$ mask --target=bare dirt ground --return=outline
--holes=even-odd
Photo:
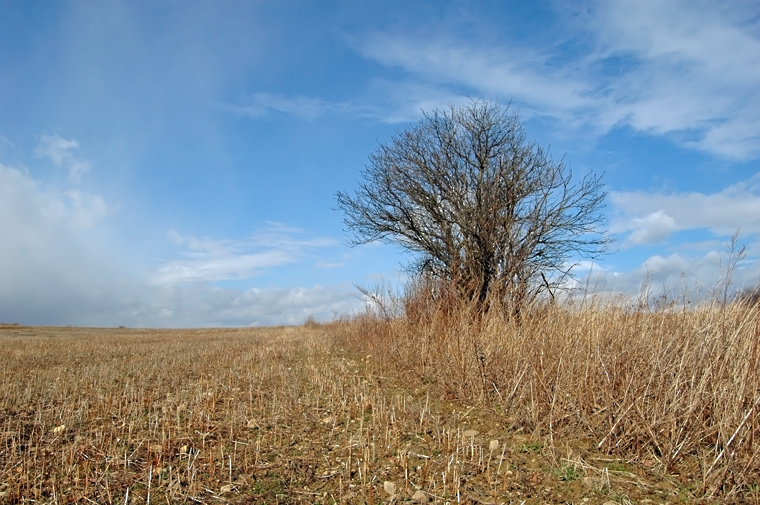
[[[506,413],[451,401],[433,384],[403,382],[403,378],[386,375],[373,356],[352,354],[335,346],[328,327],[312,326],[283,328],[188,330],[49,328],[3,325],[0,336],[0,503],[311,503],[479,503],[570,504],[687,503],[695,484],[687,478],[665,475],[654,459],[629,460],[598,451],[596,440],[564,438],[561,433],[540,439],[515,427]]]

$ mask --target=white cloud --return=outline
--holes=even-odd
[[[739,264],[726,285],[727,277],[728,252],[725,248],[709,250],[700,255],[687,255],[676,253],[668,255],[654,255],[648,258],[638,267],[630,271],[598,270],[591,273],[590,284],[595,295],[603,297],[611,295],[617,297],[622,295],[636,304],[640,299],[652,302],[663,294],[672,300],[693,302],[720,299],[725,291],[729,297],[744,288],[757,285],[760,280],[760,263],[750,260],[746,260]]]
[[[470,97],[452,91],[450,87],[433,83],[422,83],[411,80],[400,82],[393,82],[383,79],[374,79],[369,85],[367,92],[370,101],[378,105],[372,107],[358,108],[360,116],[376,121],[389,124],[405,123],[417,120],[423,112],[429,112],[435,109],[444,109],[451,105],[463,105],[470,102]]]
[[[304,237],[303,230],[288,227],[271,222],[269,227],[259,231],[247,239],[241,240],[202,238],[183,236],[173,231],[169,236],[179,245],[186,246],[186,250],[181,253],[184,259],[171,260],[157,270],[153,277],[153,282],[157,284],[172,284],[181,282],[198,281],[211,282],[225,280],[250,278],[258,275],[265,270],[298,262],[317,248],[336,245],[333,239],[319,237],[315,238]]]
[[[730,235],[739,230],[743,234],[760,233],[760,174],[748,180],[732,185],[716,193],[706,194],[697,192],[668,194],[641,191],[621,192],[610,192],[610,199],[617,216],[612,222],[611,231],[615,233],[631,233],[627,240],[632,245],[660,242],[678,230],[706,229],[718,235]]]
[[[466,45],[460,41],[443,39],[439,36],[412,38],[403,35],[384,33],[377,33],[366,38],[357,49],[365,56],[391,66],[399,66],[422,78],[427,85],[431,83],[465,86],[481,94],[508,97],[513,94],[528,104],[539,104],[544,108],[557,111],[581,109],[591,105],[591,100],[583,96],[585,83],[573,76],[566,70],[551,70],[536,62],[547,57],[537,54],[532,49],[512,47],[507,49]],[[407,88],[409,83],[403,82],[402,87]]]
[[[659,210],[650,214],[643,218],[633,218],[632,223],[636,227],[626,241],[633,245],[640,245],[664,242],[677,228],[675,220],[664,212]]]
[[[75,154],[79,147],[79,143],[75,140],[67,140],[57,135],[42,135],[39,143],[35,151],[35,155],[40,158],[49,158],[57,166],[67,169],[70,179],[77,181],[86,172],[90,170],[91,166],[87,160],[81,158]]]
[[[286,325],[300,325],[310,316],[322,321],[328,321],[339,315],[355,313],[363,309],[363,303],[354,287],[347,284],[324,286],[281,288],[254,288],[243,290],[216,287],[205,283],[194,283],[186,285],[153,286],[147,293],[149,300],[136,307],[127,307],[118,317],[127,326],[172,327],[257,326]]]
[[[4,135],[0,134],[0,154],[5,154],[6,151],[15,149],[15,147],[13,143],[6,137]]]
[[[428,33],[420,35],[387,31],[366,36],[356,47],[360,54],[389,66],[402,68],[422,84],[450,88],[452,97],[468,93],[506,99],[513,96],[526,114],[539,114],[555,118],[562,128],[604,134],[616,127],[627,126],[653,135],[666,135],[684,146],[731,158],[746,159],[760,156],[760,65],[759,8],[752,2],[741,3],[742,8],[730,8],[714,2],[669,2],[623,1],[619,2],[594,2],[565,19],[565,27],[549,26],[545,29],[565,31],[546,40],[566,39],[570,44],[555,45],[535,43],[540,37],[533,38],[531,47],[519,40],[465,42],[445,35],[454,31],[428,27]],[[408,86],[408,81],[399,82],[401,88]]]
[[[599,39],[598,56],[633,56],[639,64],[632,71],[613,81],[618,91],[608,113],[618,115],[619,121],[641,130],[657,133],[690,133],[696,138],[684,143],[706,151],[738,158],[746,158],[760,155],[760,119],[755,112],[760,106],[760,38],[757,34],[757,4],[745,3],[731,7],[711,2],[599,2],[598,15],[589,25]]]
[[[249,277],[279,266],[290,265],[309,258],[313,251],[336,244],[330,239],[309,237],[304,231],[273,223],[244,240],[223,240],[172,235],[173,240],[183,248],[180,259],[167,261],[157,272],[136,261],[136,253],[114,239],[109,221],[113,207],[102,196],[75,190],[61,190],[45,184],[45,189],[23,170],[0,164],[0,280],[0,322],[59,325],[189,327],[301,324],[309,315],[322,320],[361,309],[362,305],[353,286],[344,284],[242,289],[215,286],[212,281]]]
[[[103,311],[112,310],[120,295],[121,279],[130,275],[113,248],[106,242],[103,224],[111,209],[101,196],[77,191],[67,192],[49,188],[44,190],[23,171],[0,164],[0,234],[3,238],[0,250],[0,321],[16,321],[49,324],[66,322],[67,317],[79,318]]]
[[[99,195],[85,193],[77,190],[69,190],[62,193],[66,199],[71,223],[75,228],[92,228],[102,221],[116,210],[116,206],[110,205]]]
[[[346,104],[325,102],[321,99],[301,96],[289,97],[284,95],[264,92],[257,92],[250,95],[243,104],[232,106],[232,110],[238,113],[255,117],[262,117],[274,111],[308,120],[313,120],[325,114],[341,113],[350,107]]]
[[[371,104],[355,102],[330,102],[317,98],[267,93],[263,92],[253,93],[241,104],[223,106],[233,113],[259,118],[265,117],[275,112],[311,121],[326,115],[338,115],[358,117],[389,124],[410,122],[420,117],[421,113],[454,105],[469,103],[470,97],[463,95],[452,95],[452,91],[445,86],[408,81],[401,84],[381,79],[374,79],[368,84],[366,100]]]

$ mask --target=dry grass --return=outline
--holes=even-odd
[[[555,449],[572,439],[592,439],[599,450],[637,464],[680,485],[683,497],[706,501],[713,499],[757,502],[760,477],[760,314],[758,308],[737,304],[727,306],[716,304],[690,310],[634,311],[611,307],[561,308],[554,306],[537,308],[511,320],[492,314],[475,323],[466,311],[435,310],[410,318],[384,318],[365,316],[346,326],[344,336],[346,344],[384,357],[383,368],[405,377],[408,384],[429,382],[441,385],[447,397],[504,412],[512,429],[530,433]]]
[[[296,328],[160,331],[154,330],[0,327],[0,503],[385,503],[421,501],[440,503],[611,503],[759,502],[760,470],[758,451],[758,315],[739,307],[656,314],[594,308],[576,312],[553,309],[526,314],[520,324],[491,317],[477,325],[451,312],[414,320],[362,317],[354,320]]]

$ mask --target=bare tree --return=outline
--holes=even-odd
[[[351,243],[355,245],[380,240],[395,243],[414,253],[413,269],[418,273],[431,274],[454,285],[464,300],[476,302],[485,310],[496,300],[516,310],[545,290],[552,293],[569,271],[568,259],[581,257],[594,258],[606,251],[607,240],[600,228],[604,223],[603,208],[606,195],[600,177],[589,174],[576,181],[563,161],[554,162],[544,149],[528,141],[518,115],[496,103],[478,100],[464,106],[424,113],[418,123],[397,134],[371,154],[356,195],[337,192],[338,208],[344,212],[344,223],[352,233]]]

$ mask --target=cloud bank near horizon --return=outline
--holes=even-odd
[[[305,260],[319,263],[323,257],[312,254],[316,250],[337,245],[334,239],[304,236],[304,230],[271,223],[244,240],[197,238],[170,232],[166,239],[176,247],[173,258],[161,261],[157,267],[135,262],[119,239],[114,237],[108,219],[114,209],[102,196],[73,189],[60,189],[49,184],[44,187],[25,170],[0,164],[0,233],[5,239],[0,247],[0,322],[18,322],[50,325],[187,327],[301,324],[309,317],[328,321],[337,315],[354,313],[363,308],[363,301],[351,284],[238,288],[221,286],[217,282],[233,279],[246,279]],[[77,145],[67,141],[67,148]]]

